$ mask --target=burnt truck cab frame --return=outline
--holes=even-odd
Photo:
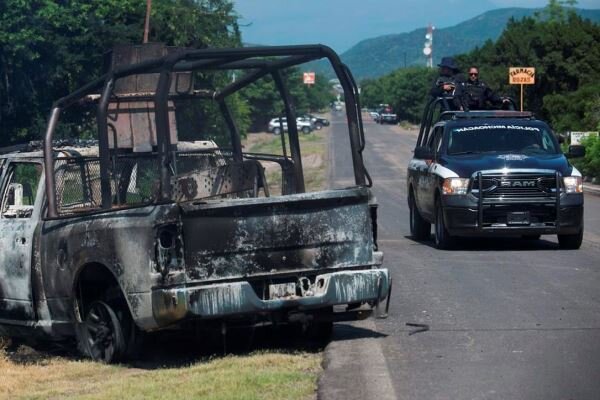
[[[456,243],[455,237],[515,236],[531,239],[550,234],[558,235],[560,248],[571,249],[580,248],[583,234],[583,198],[582,177],[578,170],[568,162],[568,157],[581,157],[584,153],[582,147],[572,146],[567,154],[563,154],[556,136],[547,124],[537,119],[529,112],[505,111],[447,111],[448,99],[440,98],[431,102],[429,107],[438,108],[437,116],[430,110],[426,111],[424,120],[407,173],[407,187],[411,234],[419,240],[428,239],[433,223],[436,248],[452,248]]]
[[[318,45],[189,50],[149,45],[116,49],[107,74],[54,103],[42,150],[32,145],[0,151],[2,207],[0,218],[0,334],[15,336],[41,335],[55,339],[75,337],[86,355],[110,363],[131,356],[141,332],[231,322],[252,324],[301,322],[328,333],[333,321],[363,319],[388,298],[378,314],[385,317],[392,284],[376,242],[377,205],[370,190],[371,181],[363,163],[364,138],[357,87],[349,70],[329,47]],[[294,102],[282,74],[286,68],[322,58],[329,60],[344,90],[355,184],[350,187],[306,193]],[[228,102],[236,92],[269,75],[284,104],[289,133],[281,136],[283,156],[243,153],[241,137]],[[215,104],[228,130],[231,149],[210,140],[188,141],[177,138],[181,105],[197,101]],[[57,145],[55,133],[66,108],[85,103],[93,106],[98,142]],[[281,171],[281,195],[271,195],[264,168],[265,162],[276,163]],[[209,75],[235,70],[239,78],[208,82]]]

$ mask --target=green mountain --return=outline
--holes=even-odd
[[[392,34],[363,40],[345,52],[341,54],[341,58],[350,68],[357,79],[372,78],[378,77],[404,66],[425,65],[426,61],[423,50],[425,40],[426,28],[421,28],[408,33]],[[484,44],[488,40],[495,40],[500,36],[510,18],[520,19],[527,16],[531,16],[541,9],[513,8],[504,8],[490,11],[451,27],[443,28],[434,30],[433,39],[433,47],[434,63],[438,64],[443,56],[452,56],[464,53]],[[583,17],[600,23],[600,10],[592,10],[578,9],[577,13]],[[311,65],[316,71],[329,75],[322,62]]]

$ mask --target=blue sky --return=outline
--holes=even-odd
[[[548,0],[363,0],[233,0],[237,11],[242,16],[240,20],[244,42],[265,45],[319,43],[329,45],[339,52],[343,52],[361,40],[386,34],[408,32],[420,27],[425,27],[430,22],[435,26],[441,28],[451,26],[489,10],[506,7],[542,7],[547,4]],[[600,8],[600,0],[579,0],[577,6],[581,8]]]

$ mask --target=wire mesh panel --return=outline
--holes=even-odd
[[[55,172],[56,186],[56,202],[59,214],[66,214],[89,211],[101,208],[100,165],[98,158],[78,158],[60,158],[56,160]]]
[[[102,203],[102,195],[100,165],[100,160],[96,157],[65,157],[56,160],[55,174],[56,184],[56,202],[59,214],[64,215],[93,211],[101,209]],[[158,160],[155,156],[124,156],[120,155],[111,157],[109,170],[110,192],[113,208],[119,208],[152,203],[157,197],[160,187]]]

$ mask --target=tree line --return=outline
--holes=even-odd
[[[537,15],[519,20],[511,20],[497,41],[490,41],[468,53],[455,57],[464,72],[471,66],[479,66],[481,79],[500,94],[510,96],[518,100],[520,87],[508,84],[508,66],[536,67],[536,85],[526,85],[524,108],[532,111],[539,117],[549,122],[557,132],[573,130],[592,130],[600,128],[600,33],[600,26],[578,16],[572,9],[573,1],[550,0],[549,4]],[[393,104],[400,118],[418,124],[431,85],[438,73],[426,68],[408,68],[399,70],[375,80],[369,80],[361,82],[363,103],[369,107],[383,102]]]
[[[508,84],[508,66],[536,67],[536,85],[525,85],[524,109],[532,111],[540,118],[548,122],[556,132],[600,130],[600,40],[600,26],[577,15],[570,6],[575,5],[574,1],[550,0],[547,6],[535,16],[510,21],[497,41],[490,41],[468,53],[455,57],[464,72],[471,66],[479,66],[481,79],[500,94],[519,99],[520,86]],[[432,84],[438,71],[425,68],[410,68],[397,70],[381,78],[362,82],[362,97],[364,105],[371,106],[381,103],[393,104],[400,118],[418,124]],[[575,165],[588,177],[600,178],[600,139],[591,138],[584,142],[587,151],[584,159],[574,160]]]
[[[106,53],[116,44],[142,42],[146,2],[138,0],[1,0],[0,5],[0,146],[42,138],[52,103],[103,74],[105,70]],[[232,0],[153,0],[149,42],[161,42],[167,45],[198,48],[215,47],[240,47],[242,42],[237,15]],[[277,116],[283,108],[269,91],[274,84],[267,79],[263,79],[230,100],[231,106],[241,125],[239,130],[262,129],[268,118]],[[286,78],[300,111],[323,109],[331,101],[327,83],[317,80],[317,84],[309,88],[302,84],[300,69],[288,70]]]

